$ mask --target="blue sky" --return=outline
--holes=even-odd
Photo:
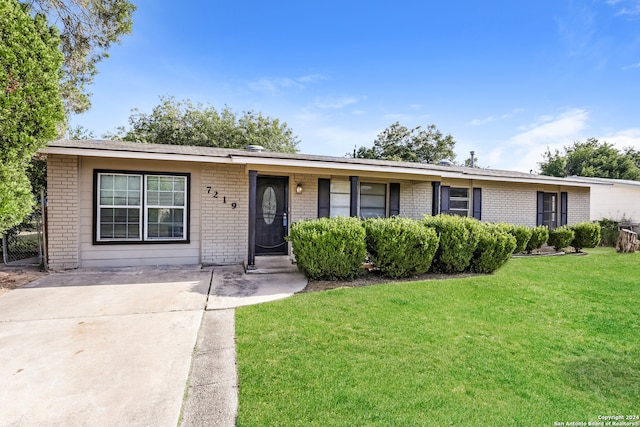
[[[251,109],[286,122],[299,138],[301,153],[343,156],[357,146],[371,146],[377,134],[396,121],[408,127],[433,124],[445,134],[450,133],[456,141],[457,161],[464,161],[474,149],[482,167],[527,171],[536,170],[548,146],[552,150],[592,136],[621,147],[640,145],[640,0],[597,0],[405,1],[295,0],[252,1],[232,0],[179,2],[163,0],[136,0],[133,33],[110,51],[110,57],[99,64],[99,73],[90,89],[93,94],[91,111],[72,118],[72,126],[81,125],[99,135],[126,124],[133,108],[149,113],[163,95],[205,103],[220,109],[227,105],[238,113]]]

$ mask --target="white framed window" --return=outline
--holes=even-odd
[[[451,187],[449,195],[449,210],[450,214],[454,215],[463,216],[469,216],[469,188],[461,188]]]
[[[364,182],[360,184],[360,201],[359,205],[360,213],[359,217],[363,219],[374,218],[386,218],[386,189],[387,185],[383,183],[366,183]]]
[[[350,217],[350,181],[344,181],[331,179],[330,186],[330,216],[333,218],[342,216],[343,217]]]
[[[95,222],[95,242],[101,243],[116,242],[164,242],[169,241],[188,242],[188,200],[189,174],[164,174],[137,172],[124,172],[96,171],[95,176],[96,205]]]

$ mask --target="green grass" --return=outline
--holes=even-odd
[[[346,425],[551,425],[555,422],[598,421],[598,415],[640,414],[640,254],[618,254],[609,248],[590,249],[590,255],[512,259],[494,275],[410,283],[402,283],[301,294],[287,300],[237,309],[236,322],[239,381],[239,426]]]

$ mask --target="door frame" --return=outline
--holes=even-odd
[[[249,189],[248,212],[249,219],[248,224],[248,247],[247,270],[252,270],[256,269],[255,264],[256,250],[256,230],[257,208],[257,188],[258,170],[249,170]],[[290,176],[286,175],[276,175],[266,174],[259,177],[268,177],[281,178],[285,180],[285,192],[284,196],[285,210],[287,214],[287,221],[285,235],[288,235],[290,222],[289,217],[289,186]],[[289,254],[289,244],[285,241],[286,254]]]

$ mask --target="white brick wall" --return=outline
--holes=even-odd
[[[565,189],[567,193],[568,216],[567,221],[569,225],[580,222],[590,221],[590,188],[573,188],[571,189]]]
[[[416,219],[420,219],[426,214],[432,214],[432,182],[410,181],[400,181],[400,216]]]
[[[48,195],[47,218],[47,231],[48,261],[50,270],[74,269],[78,267],[78,168],[78,156],[48,155],[47,166],[47,191]]]
[[[322,177],[318,175],[307,175],[295,174],[290,177],[290,204],[289,208],[290,216],[290,223],[305,219],[312,219],[317,218],[318,210],[318,179]],[[297,195],[296,190],[297,184],[302,184],[302,193]]]
[[[248,246],[248,175],[242,166],[217,164],[202,166],[202,179],[200,195],[201,199],[202,237],[201,242],[201,263],[206,264],[231,264],[240,263],[247,258]],[[218,198],[214,197],[216,191]],[[236,208],[231,207],[236,203]]]

